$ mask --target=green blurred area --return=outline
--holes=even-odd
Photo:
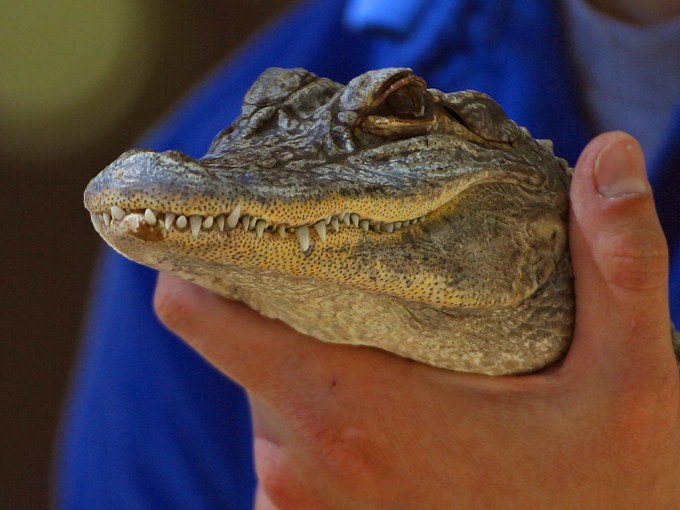
[[[157,50],[159,28],[150,14],[154,8],[154,0],[124,0],[38,0],[22,1],[0,0],[0,133],[2,137],[1,151],[22,159],[33,160],[54,157],[66,152],[71,153],[95,141],[118,121],[138,96],[146,80]]]

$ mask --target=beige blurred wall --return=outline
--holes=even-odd
[[[50,474],[54,441],[65,390],[76,349],[92,269],[100,244],[82,207],[82,190],[89,179],[122,151],[126,149],[186,91],[258,27],[292,1],[180,0],[62,0],[0,1],[0,224],[1,228],[0,321],[0,508],[40,509],[49,507]]]

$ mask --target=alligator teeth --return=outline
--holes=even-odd
[[[250,220],[250,216],[248,215],[243,215],[240,220],[241,223],[245,231],[247,231],[249,226]]]
[[[168,232],[172,229],[174,221],[175,221],[176,215],[177,214],[169,212],[165,214],[164,224],[165,228]]]
[[[319,237],[322,241],[326,241],[326,232],[327,232],[325,220],[321,220],[314,224],[314,227]]]
[[[191,215],[189,218],[189,222],[192,235],[197,237],[200,231],[203,220],[202,216],[198,215]]]
[[[188,221],[186,217],[187,216],[181,215],[177,218],[176,223],[175,223],[178,229],[182,230],[186,228],[188,224]]]
[[[237,205],[229,214],[225,213],[206,216],[195,214],[189,216],[181,215],[172,212],[158,213],[150,208],[139,210],[124,209],[119,206],[112,206],[109,211],[98,213],[90,213],[91,220],[96,231],[101,232],[104,227],[112,226],[114,221],[122,221],[127,214],[134,213],[143,216],[145,222],[150,226],[154,226],[158,224],[169,232],[174,228],[183,231],[189,227],[193,236],[198,236],[201,230],[209,230],[216,226],[222,232],[227,228],[233,230],[240,222],[246,232],[252,231],[260,238],[264,237],[265,232],[276,233],[282,238],[286,237],[288,233],[295,234],[303,252],[308,250],[311,244],[310,233],[310,228],[313,227],[321,241],[326,241],[329,227],[335,232],[340,232],[340,225],[359,227],[365,232],[373,231],[390,233],[425,220],[425,216],[393,222],[374,221],[366,218],[361,218],[359,214],[344,211],[335,215],[331,214],[313,223],[296,227],[288,226],[284,224],[270,224],[263,218],[246,214],[241,217],[241,207]]]
[[[224,215],[220,215],[216,217],[216,220],[218,228],[221,232],[223,232],[225,227],[225,217]]]
[[[102,218],[96,213],[90,213],[91,220],[94,227],[97,233],[100,233],[102,229]]]
[[[111,215],[114,219],[121,222],[126,215],[125,211],[121,208],[117,206],[112,206],[111,209]]]
[[[151,226],[155,226],[157,222],[157,218],[155,214],[151,209],[147,208],[144,213],[144,218],[147,224]]]
[[[255,228],[256,233],[259,238],[261,238],[267,225],[266,221],[261,219],[260,219],[256,221]]]
[[[299,242],[303,252],[307,251],[310,245],[310,240],[309,229],[307,225],[303,225],[295,229],[295,233],[298,241]]]
[[[235,228],[239,220],[240,216],[240,206],[236,206],[231,212],[228,216],[226,220],[227,227],[231,229]]]

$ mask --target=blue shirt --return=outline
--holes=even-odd
[[[250,421],[242,390],[219,374],[158,323],[151,308],[156,273],[107,251],[100,263],[84,341],[63,432],[57,467],[57,507],[72,509],[111,508],[204,508],[251,509],[255,480],[252,463]],[[260,72],[269,66],[302,67],[344,83],[365,70],[389,66],[406,66],[425,77],[429,85],[443,90],[478,89],[493,95],[515,121],[527,126],[535,137],[553,139],[556,152],[573,163],[591,135],[587,127],[567,56],[555,3],[542,0],[372,0],[323,0],[305,2],[288,13],[207,81],[147,140],[145,145],[160,150],[175,148],[200,157],[213,137],[238,114],[242,95]],[[680,181],[680,116],[676,111],[671,135],[653,167],[658,209],[670,243],[672,256],[671,301],[676,322],[680,317],[680,258],[677,247],[680,210],[675,203]]]

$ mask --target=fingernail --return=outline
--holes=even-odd
[[[645,168],[644,157],[640,148],[636,141],[627,135],[621,135],[602,149],[598,155],[595,162],[594,176],[596,187],[601,195],[608,198],[614,198],[637,195],[643,193],[647,190],[647,182]]]

